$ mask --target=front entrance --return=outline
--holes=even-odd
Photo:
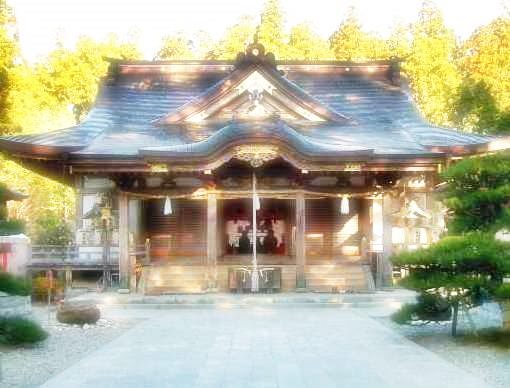
[[[260,206],[256,218],[256,249],[258,261],[262,264],[272,264],[289,261],[293,253],[293,237],[294,221],[292,200],[267,198],[260,198]],[[252,216],[253,202],[251,198],[236,199],[220,201],[220,222],[219,226],[222,230],[221,250],[219,260],[221,262],[244,264],[251,261],[253,250],[253,221]]]

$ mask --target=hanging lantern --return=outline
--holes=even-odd
[[[166,215],[171,215],[173,212],[171,200],[169,196],[166,196],[164,205],[163,214]]]
[[[341,201],[340,208],[340,212],[342,215],[346,215],[349,214],[350,211],[349,206],[349,200],[347,196],[342,196]]]

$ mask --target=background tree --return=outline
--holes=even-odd
[[[192,40],[187,37],[182,33],[178,33],[178,34],[166,36],[163,40],[163,43],[161,48],[156,55],[156,59],[161,60],[184,59],[193,59],[194,55],[192,50],[193,46]]]
[[[355,13],[355,10],[352,6],[348,11],[346,18],[342,22],[337,30],[330,36],[330,46],[337,60],[350,61],[363,61],[379,59],[387,59],[389,56],[389,50],[387,44],[384,40],[363,31],[360,23]]]
[[[411,50],[410,42],[411,34],[410,27],[402,24],[396,24],[393,28],[388,39],[387,39],[386,43],[388,50],[389,57],[393,57],[398,58],[405,61],[410,54]]]
[[[234,60],[239,52],[244,52],[248,44],[252,43],[256,32],[256,24],[254,19],[250,16],[244,16],[235,24],[228,28],[224,36],[215,46],[208,56],[209,59],[221,59]]]
[[[419,13],[418,21],[412,27],[412,39],[410,55],[402,68],[407,75],[415,98],[423,114],[434,123],[444,125],[450,124],[451,113],[454,105],[454,97],[460,84],[461,78],[455,63],[456,41],[453,32],[445,26],[441,12],[431,1],[425,1]]]
[[[7,5],[6,0],[0,0],[0,134],[5,134],[13,131],[13,124],[10,120],[8,113],[10,107],[9,100],[9,94],[12,89],[11,82],[11,72],[15,65],[15,61],[18,55],[18,49],[17,38],[15,32],[15,18],[12,9]]]
[[[262,11],[259,25],[256,33],[258,42],[264,45],[266,52],[271,52],[279,59],[285,58],[287,53],[286,46],[286,39],[284,31],[284,16],[281,5],[279,0],[267,0]]]
[[[78,41],[74,50],[70,50],[60,47],[49,55],[49,59],[41,71],[42,81],[49,93],[56,97],[59,103],[66,106],[72,106],[77,121],[81,120],[90,109],[98,91],[100,79],[107,73],[109,65],[107,58],[114,58],[130,60],[141,58],[141,53],[134,44],[122,42],[114,35],[110,35],[106,41],[97,42],[89,38],[82,38]]]
[[[309,24],[305,23],[301,23],[293,27],[290,32],[289,39],[289,43],[286,55],[287,59],[306,60],[317,60],[334,59],[334,54],[330,49],[328,43],[313,31]]]
[[[487,25],[480,28],[461,46],[459,55],[460,69],[464,79],[459,91],[456,111],[454,115],[454,121],[461,127],[479,132],[510,131],[510,19],[507,15],[496,19]]]

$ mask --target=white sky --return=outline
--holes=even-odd
[[[15,10],[23,55],[31,61],[38,59],[54,48],[58,38],[67,46],[72,46],[79,36],[85,35],[100,39],[112,32],[123,38],[130,37],[138,43],[146,58],[150,59],[157,50],[164,35],[181,31],[191,33],[204,29],[215,39],[219,38],[227,27],[235,23],[240,16],[248,14],[258,16],[265,0],[7,0]],[[422,0],[281,0],[286,16],[286,27],[305,21],[311,23],[319,34],[327,38],[337,27],[343,18],[346,10],[351,5],[355,5],[358,15],[366,30],[384,35],[395,22],[409,23],[415,20]],[[487,23],[504,12],[504,0],[435,0],[437,4],[443,12],[447,23],[461,39],[468,36],[478,27]]]

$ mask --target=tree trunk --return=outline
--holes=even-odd
[[[454,302],[452,306],[453,308],[453,313],[451,333],[454,338],[457,334],[458,314],[459,306],[459,302],[457,301],[458,302]]]
[[[500,301],[499,304],[501,310],[502,320],[502,326],[503,330],[508,331],[510,331],[510,301]]]

